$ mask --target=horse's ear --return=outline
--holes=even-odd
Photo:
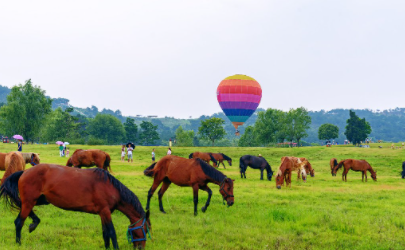
[[[148,220],[150,215],[150,210],[147,210],[145,218]]]

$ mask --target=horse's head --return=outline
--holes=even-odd
[[[314,169],[313,170],[312,166],[309,161],[307,161],[306,168],[307,174],[310,174],[311,177],[314,177],[315,176]]]
[[[73,165],[72,161],[72,157],[70,158],[69,158],[66,164],[66,166],[72,167]]]
[[[311,169],[310,172],[310,176],[312,177],[316,176],[315,175],[314,169]]]
[[[151,237],[150,232],[152,228],[151,227],[151,223],[149,217],[150,213],[148,209],[145,215],[145,216],[141,218],[136,222],[128,227],[127,236],[130,243],[132,242],[135,249],[144,249],[148,234],[151,239]]]
[[[31,158],[31,165],[35,166],[36,165],[40,164],[40,159],[39,154],[35,153],[32,153]]]
[[[271,181],[273,174],[273,172],[272,171],[268,171],[267,175],[267,179],[270,181]]]
[[[232,165],[232,160],[227,160],[228,163],[231,167]]]
[[[281,170],[279,170],[276,176],[276,185],[277,189],[281,189],[281,186],[284,185],[284,177]]]
[[[220,185],[220,192],[223,197],[224,201],[226,200],[228,206],[232,206],[234,203],[233,186],[234,186],[233,184],[235,180],[233,180],[229,178],[226,177],[222,182]]]
[[[378,172],[373,172],[372,171],[371,176],[374,181],[377,181],[377,174],[376,173]]]

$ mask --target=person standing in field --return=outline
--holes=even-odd
[[[153,149],[152,152],[152,165],[155,161],[155,149]]]
[[[125,153],[126,155],[125,150],[125,145],[122,145],[121,154],[121,162],[124,162],[125,160]]]
[[[69,157],[69,154],[70,152],[68,148],[66,148],[66,157]]]
[[[172,151],[171,153],[171,148],[169,146],[168,150],[167,155],[171,155]]]
[[[134,150],[131,145],[130,145],[127,150],[127,154],[128,162],[130,162],[130,159],[132,163],[133,161],[133,150]]]
[[[18,151],[21,152],[22,150],[22,140],[19,140],[18,143]]]
[[[63,150],[64,148],[62,144],[60,144],[59,147],[60,153],[60,157],[63,157]]]

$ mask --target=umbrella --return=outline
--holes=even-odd
[[[69,145],[71,143],[67,142],[64,142],[65,145]]]
[[[13,138],[19,140],[23,140],[23,137],[20,135],[14,135]]]
[[[61,145],[63,145],[63,142],[61,141],[57,141],[56,144]]]
[[[130,147],[134,148],[135,148],[135,147],[134,143],[130,142],[129,141],[126,145],[126,147],[132,146]]]

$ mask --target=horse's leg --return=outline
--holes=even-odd
[[[297,180],[300,180],[301,178],[300,174],[301,176],[301,174],[299,169],[297,172]]]
[[[33,222],[31,225],[30,223],[29,230],[30,233],[34,231],[40,222],[40,220],[37,216],[32,210],[29,215],[29,216],[33,221]]]
[[[21,244],[21,231],[25,221],[27,217],[31,214],[32,210],[35,205],[35,202],[24,202],[22,205],[21,210],[16,219],[14,222],[16,230],[16,243]]]
[[[162,198],[165,192],[169,187],[171,183],[171,181],[167,179],[166,178],[163,182],[161,189],[158,191],[159,205],[160,211],[164,213],[166,213],[163,208]]]
[[[194,204],[194,215],[197,216],[198,212],[197,213],[198,197],[198,192],[199,188],[198,184],[195,184],[191,187],[193,188],[193,192],[194,200],[193,198]]]
[[[259,179],[263,180],[263,173],[264,169],[262,168],[260,169],[261,173],[261,178]]]
[[[150,200],[154,193],[156,189],[157,189],[161,182],[162,181],[157,179],[158,175],[154,180],[154,182],[152,186],[148,192],[147,202],[146,209],[147,210],[149,210],[150,204]]]
[[[202,187],[199,188],[202,190],[206,191],[208,194],[208,198],[204,207],[201,208],[202,212],[205,212],[210,204],[210,200],[212,195],[212,192],[210,188],[206,185]]]
[[[365,170],[364,172],[365,178],[366,183],[367,181],[367,170]]]
[[[106,249],[110,247],[110,238],[112,242],[114,249],[119,249],[115,230],[111,217],[111,213],[110,209],[107,207],[103,209],[102,209],[100,213],[99,213],[102,223],[103,234],[103,238],[105,243],[105,247]]]
[[[222,163],[223,167],[225,168],[223,169],[226,169],[225,165],[223,161],[219,162]]]

